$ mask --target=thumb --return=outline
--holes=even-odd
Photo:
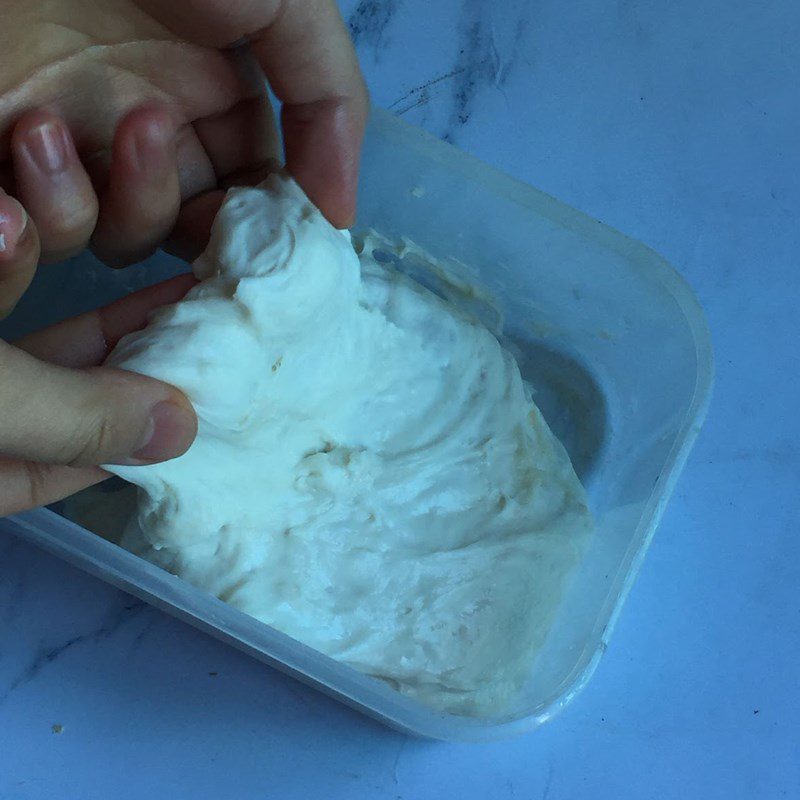
[[[79,466],[106,464],[142,465],[174,458],[187,450],[196,435],[197,420],[189,401],[179,390],[154,379],[126,371],[102,367],[83,370],[71,369],[44,362],[4,342],[0,342],[0,453],[15,458],[46,463]]]

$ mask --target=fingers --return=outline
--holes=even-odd
[[[0,319],[10,313],[28,286],[34,274],[39,255],[39,238],[34,224],[28,217],[22,206],[13,198],[0,191]]]
[[[120,338],[127,333],[142,328],[152,310],[164,304],[177,302],[196,282],[191,275],[184,275],[139,291],[105,307],[58,324],[18,340],[15,345],[29,355],[63,367],[87,367],[101,363]],[[96,467],[69,467],[0,455],[0,517],[58,500],[107,477],[107,473]],[[0,419],[0,424],[9,424],[4,413]],[[0,387],[5,374],[0,372]],[[183,445],[179,443],[176,453]],[[51,398],[51,406],[56,402]]]
[[[141,290],[99,309],[94,310],[28,335],[13,343],[16,347],[41,360],[64,367],[83,368],[101,364],[120,339],[126,334],[144,328],[151,312],[158,307],[179,301],[197,281],[191,274],[185,274]]]
[[[165,217],[157,235],[150,237],[151,244],[163,245],[166,238],[165,250],[191,262],[203,249],[208,239],[211,223],[224,193],[214,189],[218,183],[214,165],[192,125],[187,125],[176,133],[174,147],[177,170],[177,204],[170,217],[171,222],[168,227]],[[126,258],[110,258],[108,250],[98,246],[94,249],[102,259],[113,264],[133,263],[138,258],[131,254]],[[212,195],[213,212],[210,219],[204,214],[196,220],[191,209],[206,208],[209,204],[208,194]],[[130,204],[123,201],[118,206],[117,219],[129,214]],[[132,113],[134,126],[141,124],[142,119],[136,111]],[[131,193],[129,185],[120,192],[124,199]],[[148,253],[140,249],[138,259],[144,258]],[[110,235],[109,242],[112,246],[116,238]],[[186,202],[181,206],[181,198],[186,198]],[[117,167],[112,163],[112,174]]]
[[[120,122],[113,141],[111,164],[107,185],[102,197],[99,216],[92,240],[93,251],[104,261],[113,266],[126,266],[148,257],[172,229],[179,210],[181,197],[176,155],[176,137],[173,123],[167,110],[160,107],[140,107],[131,112]]]
[[[334,225],[345,228],[354,222],[360,149],[368,111],[367,92],[349,36],[336,6],[330,0],[315,0],[311,2],[287,2],[273,22],[252,41],[252,46],[277,96],[283,103],[282,116],[287,168],[313,201]]]
[[[286,168],[304,189],[311,200],[337,228],[351,227],[355,220],[360,147],[365,122],[359,110],[348,101],[326,100],[308,104],[284,107],[282,119],[286,142]]]
[[[81,466],[108,463],[143,464],[173,458],[186,450],[196,434],[196,416],[184,395],[175,388],[149,378],[124,371],[104,368],[69,369],[62,365],[81,368],[101,362],[122,335],[143,325],[149,312],[157,306],[180,299],[195,281],[189,276],[182,276],[136,293],[95,312],[91,312],[20,340],[16,348],[0,341],[0,454],[9,459]]]
[[[186,202],[181,209],[175,226],[169,238],[165,244],[166,251],[186,261],[192,262],[205,248],[209,240],[211,227],[215,216],[225,196],[225,190],[218,189],[203,193]]]
[[[181,454],[188,448],[196,432],[196,418],[188,401],[180,391],[158,381],[128,372],[106,368],[74,370],[43,362],[12,346],[0,342],[0,407],[4,411],[0,426],[0,453],[12,458],[73,466],[91,466],[106,463],[138,465],[163,461]]]
[[[91,236],[92,248],[101,259],[112,266],[125,266],[146,258],[168,236],[178,216],[182,197],[193,198],[217,185],[215,168],[191,124],[175,131],[168,109],[153,104],[136,108],[121,120],[114,138],[110,160],[96,157],[89,167],[95,181],[91,181],[79,159],[69,132],[61,118],[43,110],[28,113],[19,120],[12,136],[12,152],[18,193],[36,224],[29,226],[34,237],[38,229],[43,261],[59,260],[83,249]],[[23,292],[24,274],[30,279],[37,258],[20,255],[14,272]],[[6,300],[0,298],[0,314],[19,299]],[[210,138],[218,140],[220,134],[213,122],[209,124]],[[101,191],[102,202],[98,203],[94,185]],[[0,233],[2,226],[2,203],[0,199]]]
[[[281,160],[280,142],[271,105],[263,96],[243,100],[223,113],[196,121],[194,127],[197,137],[210,159],[217,177],[222,185],[240,185],[240,181],[257,182],[259,178],[253,179],[255,173],[273,171],[279,167]]]
[[[3,489],[0,499],[0,517],[17,513],[27,509],[55,502],[108,477],[108,473],[97,467],[83,468],[76,468],[9,459],[0,456],[0,485]]]
[[[92,175],[92,182],[101,196],[96,227],[91,237],[92,249],[104,262],[113,266],[126,266],[142,260],[151,254],[165,239],[173,228],[179,212],[182,198],[192,198],[216,186],[217,180],[214,167],[193,127],[189,125],[175,131],[170,113],[165,107],[152,104],[136,108],[123,118],[115,134],[110,158],[97,155],[87,168]],[[197,247],[191,247],[196,256]]]
[[[333,0],[239,0],[234,3],[221,3],[216,0],[184,0],[180,3],[165,3],[158,0],[138,0],[138,4],[180,36],[197,43],[217,47],[229,46],[243,38],[248,41],[283,106],[282,118],[287,166],[311,199],[334,224],[343,227],[353,223],[360,149],[368,108],[367,93],[346,28]]]
[[[203,192],[213,188],[217,185],[217,177],[211,162],[196,134],[193,125],[186,125],[177,134],[177,155],[181,195],[183,199],[191,198]]]
[[[11,151],[19,199],[36,225],[41,243],[42,260],[48,261],[59,260],[78,252],[85,247],[94,228],[98,213],[98,202],[93,187],[76,151],[71,134],[63,121],[51,112],[38,110],[24,114],[16,124],[11,136]]]
[[[280,167],[280,143],[271,106],[263,97],[245,99],[223,113],[197,121],[193,126],[199,142],[206,151],[220,186],[255,185]],[[181,208],[174,228],[165,245],[167,251],[187,261],[193,261],[206,246],[210,233],[211,225],[225,194],[223,189],[211,189],[190,198]]]

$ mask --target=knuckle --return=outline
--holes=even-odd
[[[75,434],[72,440],[67,446],[61,460],[68,466],[93,466],[107,458],[112,451],[116,435],[115,427],[108,417],[94,418],[90,423],[76,430]]]

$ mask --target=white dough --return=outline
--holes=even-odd
[[[137,520],[123,539],[123,545],[295,638],[436,707],[469,715],[497,712],[530,673],[532,660],[548,629],[566,574],[575,562],[591,525],[585,495],[564,451],[531,401],[514,359],[486,329],[416,283],[354,251],[348,235],[331,227],[291,179],[273,175],[261,187],[231,189],[217,217],[207,251],[193,265],[200,282],[181,302],[157,312],[145,330],[122,339],[108,363],[153,376],[182,388],[200,417],[198,437],[185,456],[149,467],[106,467],[141,487]]]

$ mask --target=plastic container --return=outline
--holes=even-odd
[[[712,357],[708,330],[693,294],[673,269],[652,251],[540,192],[506,176],[384,112],[374,112],[365,146],[358,227],[372,227],[389,238],[406,236],[440,258],[457,258],[485,289],[504,314],[504,338],[515,351],[525,377],[535,385],[537,403],[569,451],[588,490],[597,529],[582,563],[569,583],[547,641],[532,667],[530,680],[507,713],[494,719],[475,719],[436,712],[274,630],[45,508],[0,522],[0,526],[368,714],[411,734],[451,740],[483,740],[507,736],[536,727],[564,706],[588,680],[601,655],[707,409],[712,382]],[[48,269],[25,300],[27,329],[75,312],[105,302],[133,288],[127,274],[102,270],[87,255],[61,270]],[[176,269],[174,261],[160,256],[146,275],[159,280]]]

